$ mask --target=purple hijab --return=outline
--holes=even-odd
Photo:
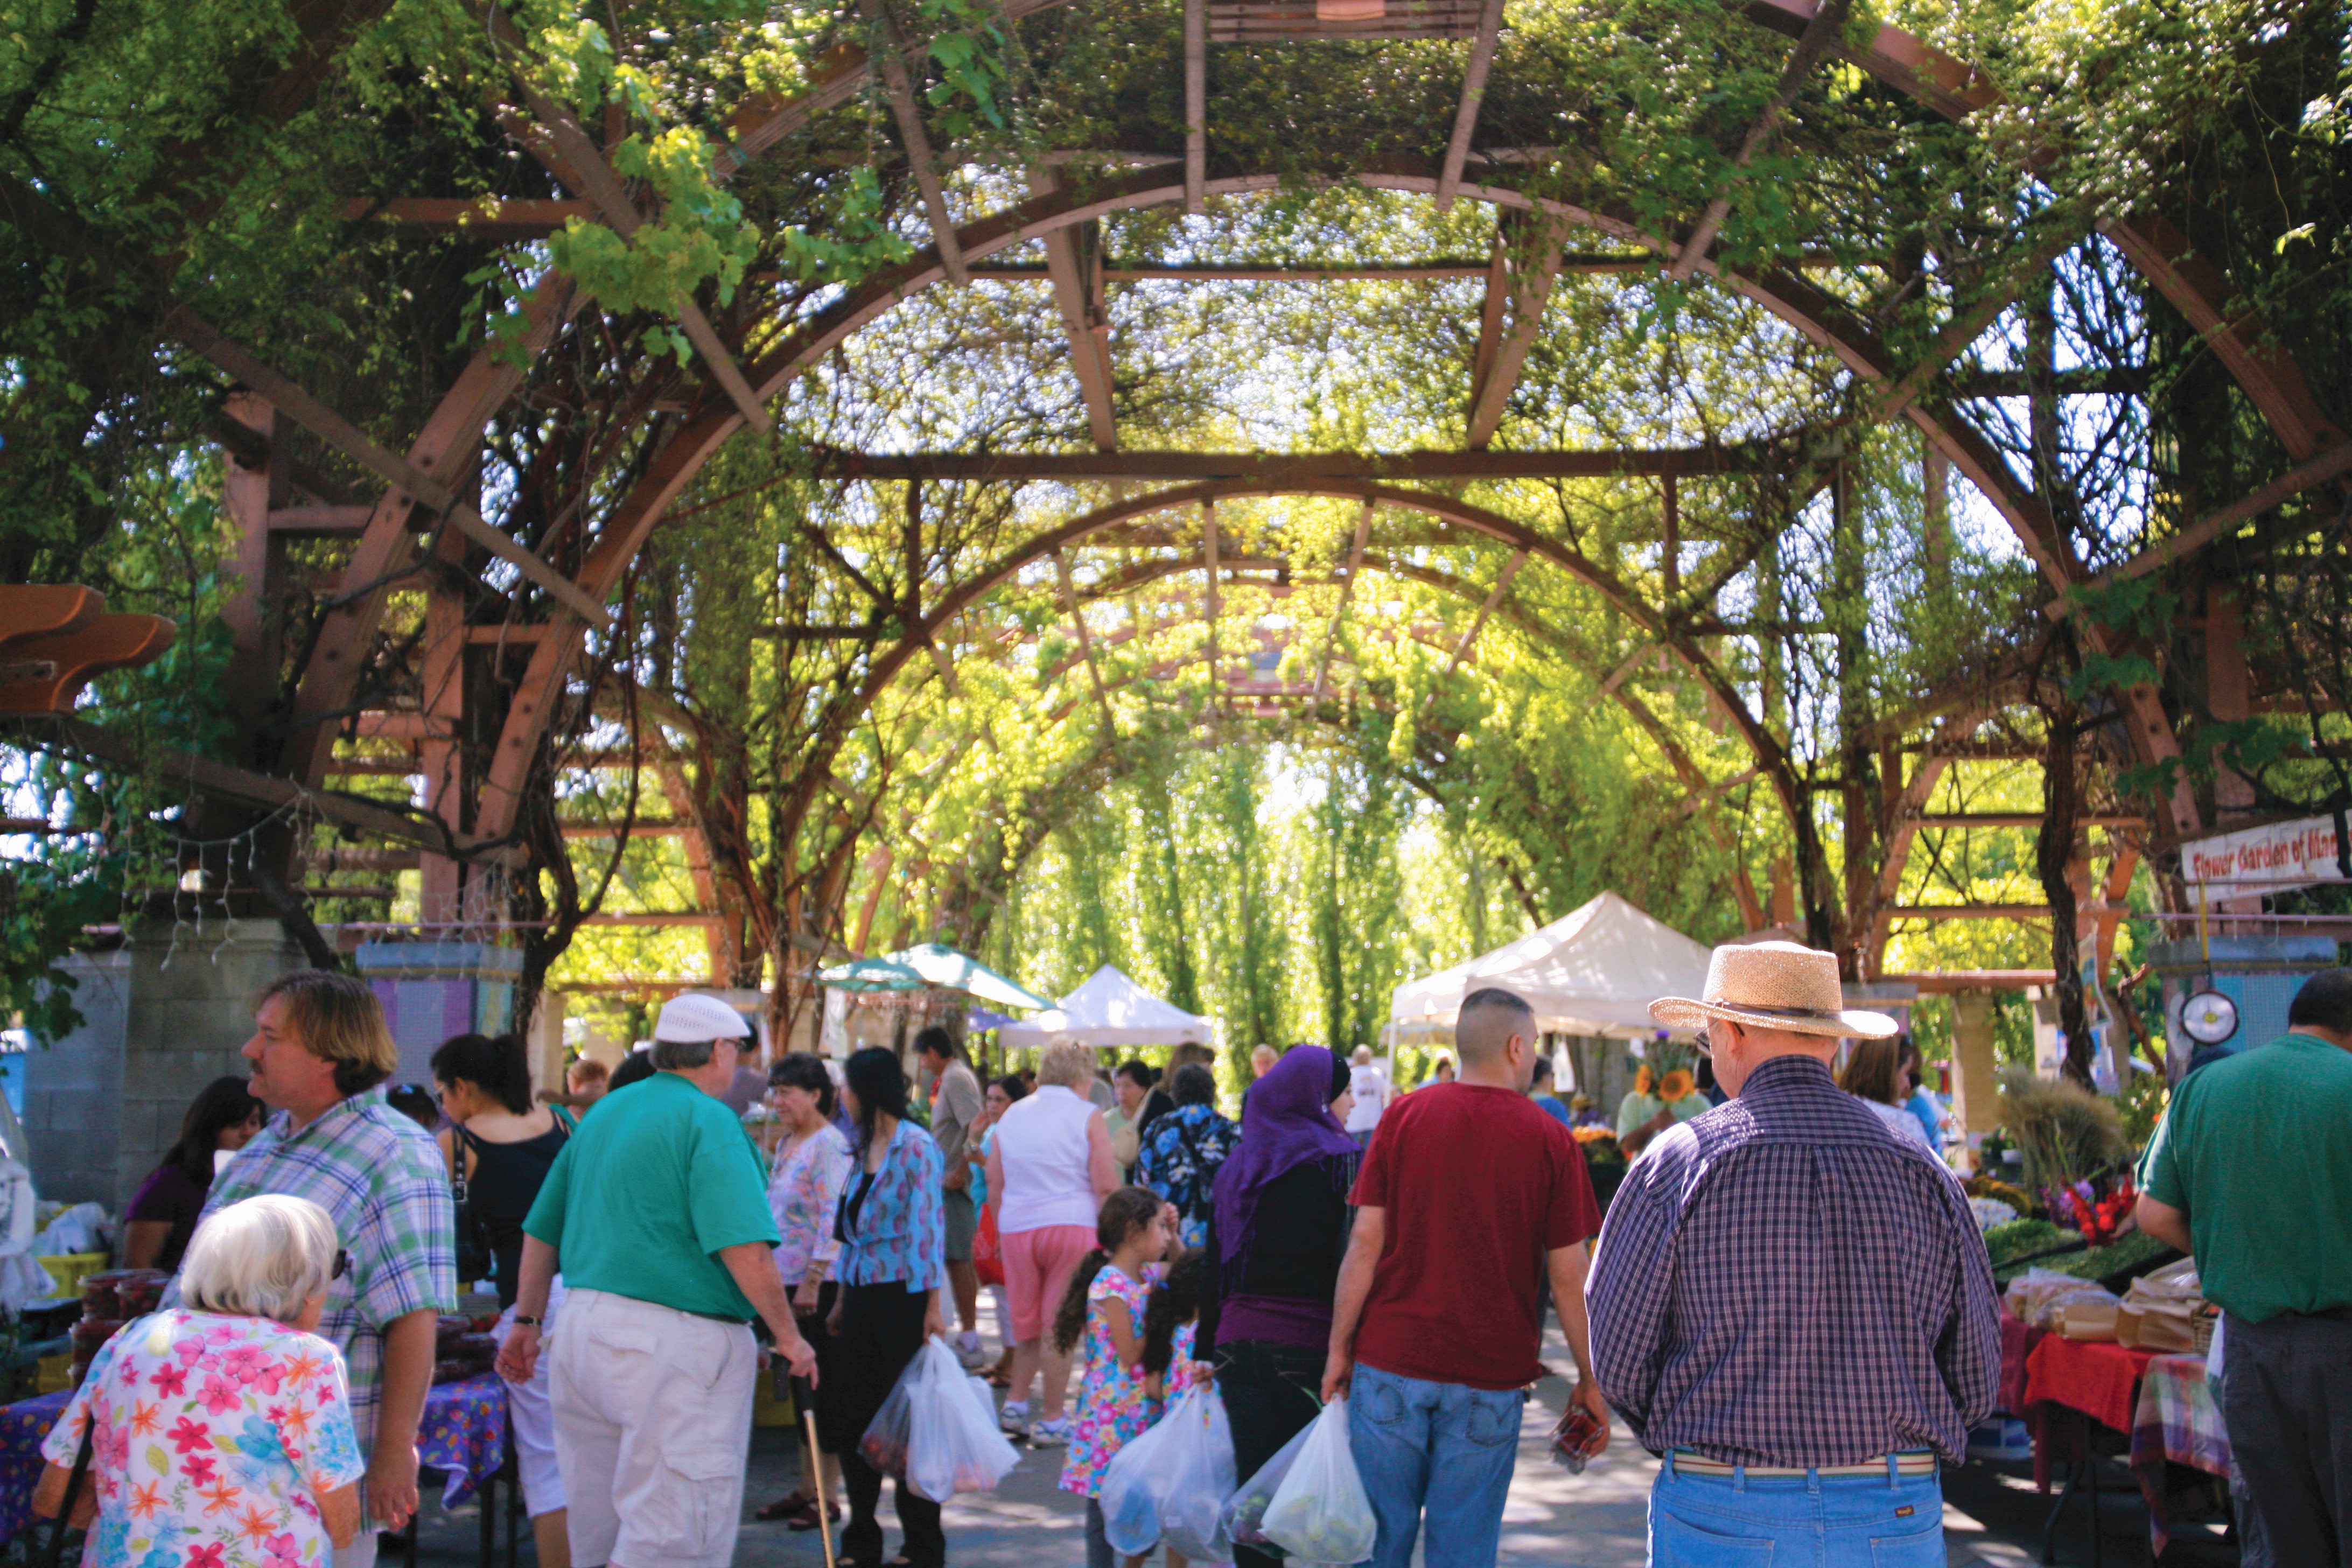
[[[1341,1070],[1334,1055],[1326,1048],[1302,1046],[1292,1048],[1244,1095],[1240,1142],[1220,1169],[1213,1187],[1221,1265],[1236,1276],[1250,1252],[1258,1202],[1266,1185],[1298,1165],[1321,1159],[1338,1162],[1334,1180],[1351,1186],[1361,1150],[1328,1113],[1335,1079]]]

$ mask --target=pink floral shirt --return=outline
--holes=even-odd
[[[43,1458],[68,1469],[75,1462],[87,1424],[96,1421],[91,1477],[100,1512],[85,1551],[84,1568],[318,1568],[331,1559],[331,1545],[314,1497],[357,1482],[364,1473],[352,1426],[341,1358],[328,1342],[268,1320],[171,1310],[132,1321],[100,1350],[82,1385],[42,1445]]]

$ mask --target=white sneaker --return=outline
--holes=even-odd
[[[977,1371],[988,1363],[989,1358],[977,1334],[973,1334],[965,1339],[960,1339],[954,1342],[954,1354],[966,1371]]]
[[[1029,1428],[1028,1408],[1025,1403],[1008,1401],[1001,1406],[998,1415],[998,1423],[1001,1431],[1016,1437],[1025,1436]]]
[[[1071,1421],[1066,1417],[1057,1422],[1040,1421],[1031,1426],[1026,1438],[1033,1447],[1041,1449],[1064,1447],[1067,1446],[1071,1434]]]

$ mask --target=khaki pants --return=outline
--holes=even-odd
[[[569,1503],[568,1535],[574,1562],[629,1568],[727,1568],[732,1558],[740,1516],[749,1433],[755,1394],[756,1348],[751,1330],[622,1296],[585,1289],[570,1290],[551,1344],[555,1450]]]

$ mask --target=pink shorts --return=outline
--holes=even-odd
[[[1048,1320],[1057,1309],[1077,1267],[1097,1242],[1093,1227],[1064,1224],[1002,1236],[1003,1259],[1015,1342],[1027,1342],[1042,1338]]]

